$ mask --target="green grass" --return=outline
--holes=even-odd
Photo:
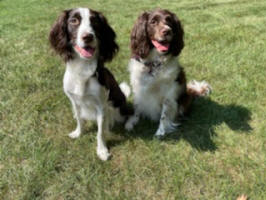
[[[78,199],[199,199],[205,200],[222,199],[234,199],[241,194],[246,194],[253,200],[266,200],[266,122],[266,87],[265,83],[266,71],[266,11],[266,2],[262,0],[251,1],[243,0],[212,0],[146,1],[134,0],[130,1],[114,0],[110,1],[100,0],[80,1],[60,0],[56,1],[46,0],[0,0],[0,7],[0,199],[7,200],[26,199],[24,200],[41,199],[49,200]],[[76,125],[72,115],[70,104],[62,89],[62,79],[64,71],[64,63],[51,50],[48,43],[48,36],[50,28],[61,11],[65,9],[80,6],[92,8],[103,12],[116,32],[120,51],[113,61],[107,65],[119,82],[129,79],[127,64],[130,56],[129,45],[130,31],[139,13],[156,7],[166,8],[176,13],[182,21],[185,31],[185,47],[180,57],[180,61],[184,67],[189,79],[206,80],[213,86],[213,92],[210,98],[200,99],[194,102],[189,120],[185,121],[177,132],[160,141],[152,138],[158,125],[147,121],[141,121],[132,133],[125,132],[121,124],[116,126],[112,132],[125,137],[122,141],[109,143],[113,158],[105,163],[98,159],[96,153],[96,124],[91,122],[86,125],[86,132],[78,140],[71,140],[67,135]]]

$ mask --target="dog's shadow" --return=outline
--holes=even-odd
[[[164,140],[173,142],[177,142],[181,139],[186,140],[192,147],[202,151],[215,151],[218,147],[212,139],[217,135],[215,131],[219,125],[224,124],[228,127],[235,132],[241,132],[247,133],[253,130],[249,124],[251,117],[251,112],[246,108],[244,106],[231,104],[229,105],[222,105],[218,103],[207,98],[200,98],[195,100],[192,106],[190,114],[186,119],[181,122],[181,126],[177,128],[176,132],[168,134],[164,139]],[[125,131],[122,125],[116,126],[111,132],[121,135],[126,135],[126,139],[140,137],[146,140],[150,140],[154,139],[154,134],[159,124],[146,120],[141,119],[139,123],[135,126],[133,131],[129,132]],[[111,147],[118,144],[121,142],[110,142]]]

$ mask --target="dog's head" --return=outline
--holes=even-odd
[[[101,61],[110,61],[118,50],[118,46],[115,41],[116,35],[115,33],[108,23],[106,18],[99,12],[86,8],[76,8],[78,9],[65,10],[58,18],[52,28],[50,32],[49,39],[51,45],[56,52],[63,57],[66,62],[72,59],[76,56],[78,56],[83,59],[90,59],[94,58],[98,56]]]
[[[184,34],[183,29],[179,20],[174,13],[167,10],[159,9],[149,12],[145,12],[140,15],[137,20],[135,24],[131,33],[131,48],[133,56],[139,56],[144,59],[149,53],[152,48],[156,48],[157,52],[161,54],[171,54],[175,56],[179,55],[184,46],[183,36]]]

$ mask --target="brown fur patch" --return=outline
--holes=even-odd
[[[180,72],[176,80],[178,84],[182,87],[182,92],[177,101],[180,108],[181,113],[178,114],[185,115],[188,113],[191,104],[193,100],[193,96],[189,95],[189,93],[187,91],[187,85],[185,73],[182,67],[180,71]]]
[[[129,107],[129,106],[126,102],[126,98],[122,91],[121,90],[117,82],[111,72],[106,68],[102,66],[98,66],[97,70],[98,74],[98,79],[99,83],[109,90],[109,98],[108,100],[112,102],[114,107],[119,107],[121,115],[128,116],[133,114],[134,112],[133,108]]]
[[[73,50],[71,45],[69,42],[70,39],[68,29],[67,22],[69,15],[69,13],[73,10],[65,10],[58,18],[52,27],[49,36],[49,40],[52,47],[55,51],[57,53],[61,56],[63,57],[64,61],[66,61],[73,58]]]

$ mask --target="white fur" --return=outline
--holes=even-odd
[[[97,142],[97,154],[101,160],[106,160],[110,157],[110,153],[108,151],[104,137],[105,134],[108,134],[109,128],[113,125],[115,121],[122,121],[123,117],[121,116],[118,108],[114,108],[108,100],[109,91],[104,87],[100,85],[97,79],[94,75],[97,67],[97,58],[98,54],[97,50],[92,58],[88,59],[82,58],[77,52],[74,59],[67,62],[66,69],[63,82],[64,84],[64,91],[70,100],[72,104],[75,119],[77,120],[77,126],[75,130],[69,134],[69,137],[76,138],[80,136],[82,131],[83,120],[96,120],[98,125]],[[81,25],[78,31],[77,43],[82,47],[82,41],[80,38],[83,32],[88,31],[92,33],[93,31],[90,25],[89,19],[90,13],[89,9],[80,9],[82,20]],[[98,45],[97,40],[94,44]]]
[[[212,90],[211,86],[205,81],[201,81],[201,82],[194,80],[193,80],[189,82],[187,86],[188,88],[192,89],[197,92],[199,96],[205,96],[210,94]]]
[[[77,34],[77,39],[76,44],[81,47],[84,47],[85,44],[83,40],[82,41],[82,36],[83,34],[87,34],[89,33],[95,36],[95,33],[91,25],[90,18],[91,15],[89,9],[85,8],[79,8],[78,10],[80,14],[82,19],[80,24],[79,27]],[[89,45],[96,46],[97,40],[94,40],[92,44]]]
[[[126,97],[129,97],[131,92],[131,90],[128,84],[124,82],[122,82],[119,86],[122,91]]]
[[[156,121],[160,120],[160,124],[156,132],[156,136],[163,136],[165,133],[173,131],[177,125],[174,121],[176,116],[178,112],[178,106],[176,101],[181,92],[181,88],[175,81],[178,76],[180,69],[178,62],[177,57],[167,56],[159,54],[154,48],[145,60],[138,61],[134,58],[130,60],[129,64],[130,78],[134,97],[135,115],[130,118],[127,122],[125,126],[127,130],[131,130],[138,121],[140,114]],[[147,67],[143,63],[147,61],[156,61],[162,62],[161,68],[152,75],[147,72]]]

